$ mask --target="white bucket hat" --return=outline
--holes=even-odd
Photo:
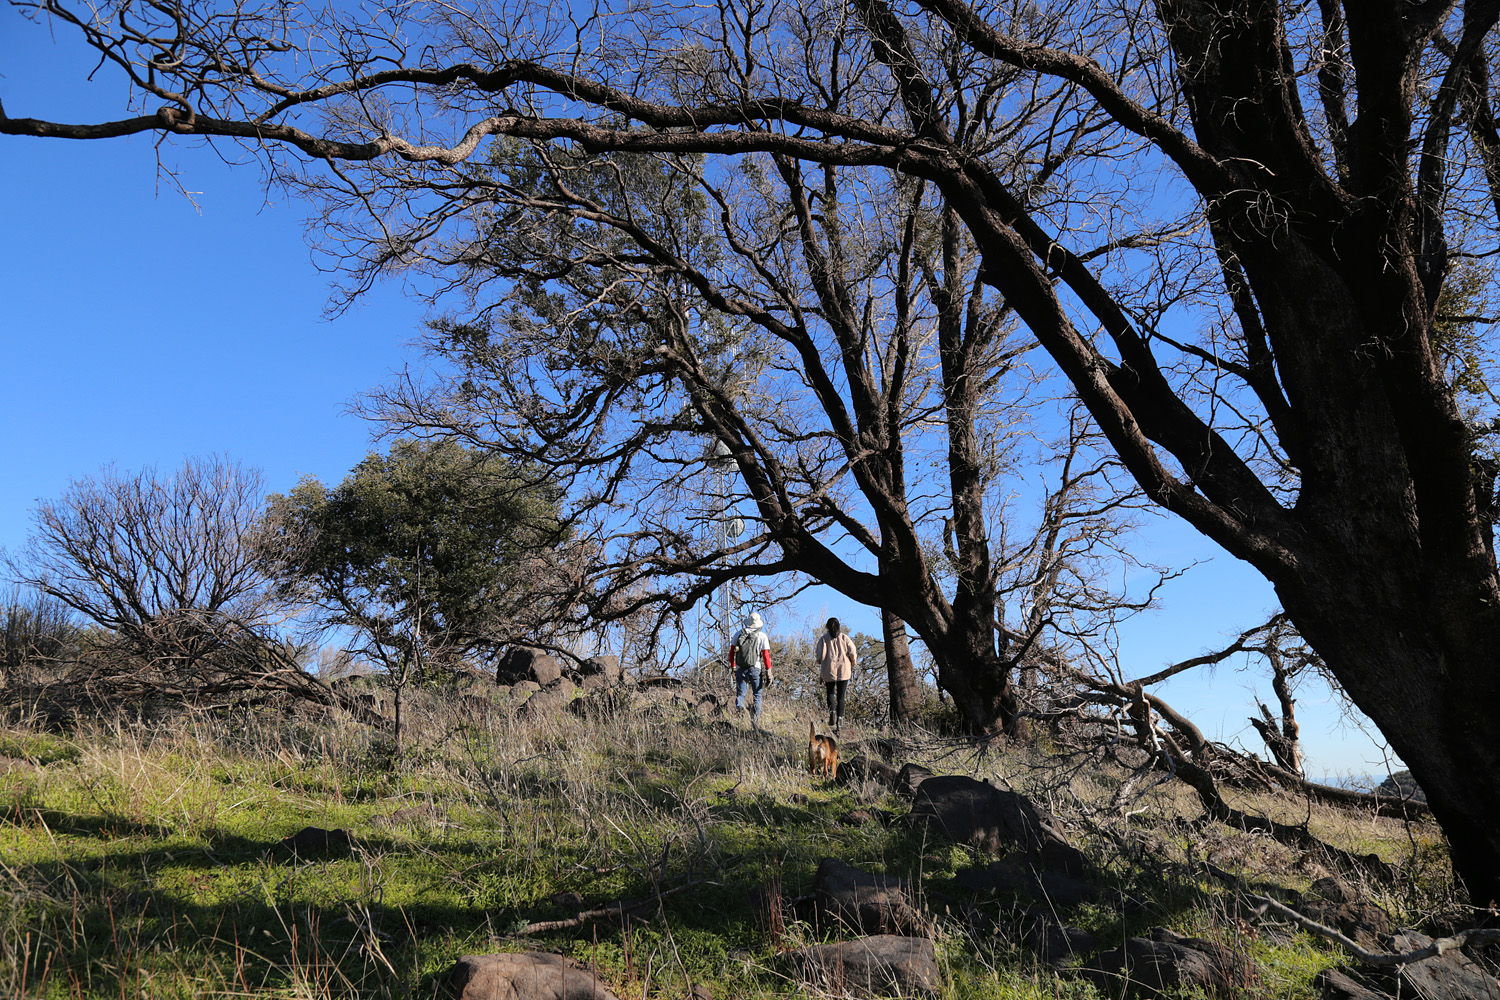
[[[760,630],[763,626],[763,620],[757,612],[751,612],[744,617],[743,622],[744,628],[751,631]]]

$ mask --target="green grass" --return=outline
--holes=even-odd
[[[810,893],[815,869],[824,856],[906,878],[934,913],[946,997],[1087,999],[1093,988],[1040,966],[1018,943],[981,925],[1009,902],[965,894],[952,879],[959,868],[989,860],[900,826],[846,826],[839,819],[854,808],[906,809],[898,798],[816,782],[802,769],[804,716],[771,714],[772,738],[760,740],[662,710],[595,725],[565,717],[522,727],[501,712],[478,728],[458,726],[436,707],[415,719],[401,754],[382,737],[351,723],[290,721],[270,716],[184,719],[157,729],[102,725],[64,738],[17,728],[0,732],[0,756],[26,763],[0,772],[0,994],[43,998],[300,997],[431,997],[448,995],[445,977],[458,955],[499,950],[555,949],[592,963],[623,998],[684,996],[691,983],[704,983],[719,997],[805,996],[779,955],[788,948],[841,936],[799,921],[779,904]],[[1148,817],[1122,827],[1126,839],[1145,835],[1158,850],[1129,854],[1082,822],[1076,835],[1107,872],[1106,893],[1147,895],[1151,906],[1128,919],[1110,904],[1089,906],[1069,918],[1104,944],[1162,923],[1246,950],[1262,969],[1264,997],[1312,1000],[1312,976],[1339,958],[1304,935],[1265,938],[1192,868],[1194,850],[1276,872],[1282,890],[1313,877],[1256,839],[1218,833],[1207,849],[1186,835],[1173,816],[1192,811],[1166,788]],[[973,759],[935,740],[913,754],[939,772],[976,773],[1061,791],[1057,774],[1021,757]],[[554,898],[575,892],[586,909],[687,884],[624,928],[609,920],[520,937],[526,925],[570,917],[579,907]],[[348,830],[356,841],[351,849],[297,858],[277,845],[306,826]],[[1405,832],[1367,823],[1346,832],[1398,855]],[[1078,778],[1080,808],[1109,781]],[[1442,883],[1428,850],[1421,878]]]

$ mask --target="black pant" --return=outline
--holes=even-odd
[[[842,717],[844,709],[845,694],[849,681],[844,679],[835,681],[825,681],[826,698],[829,712],[837,719]]]

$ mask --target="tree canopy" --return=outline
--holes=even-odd
[[[320,625],[353,629],[365,642],[413,653],[417,645],[449,660],[472,654],[489,654],[512,642],[542,642],[557,625],[548,614],[562,582],[559,567],[566,540],[554,489],[497,457],[478,454],[449,439],[436,441],[397,440],[386,453],[371,453],[334,489],[308,476],[285,496],[271,496],[266,519],[282,553],[281,573],[289,587],[314,603]]]

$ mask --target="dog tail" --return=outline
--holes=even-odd
[[[815,723],[811,718],[809,721],[809,735],[810,741],[814,739],[816,735]]]

